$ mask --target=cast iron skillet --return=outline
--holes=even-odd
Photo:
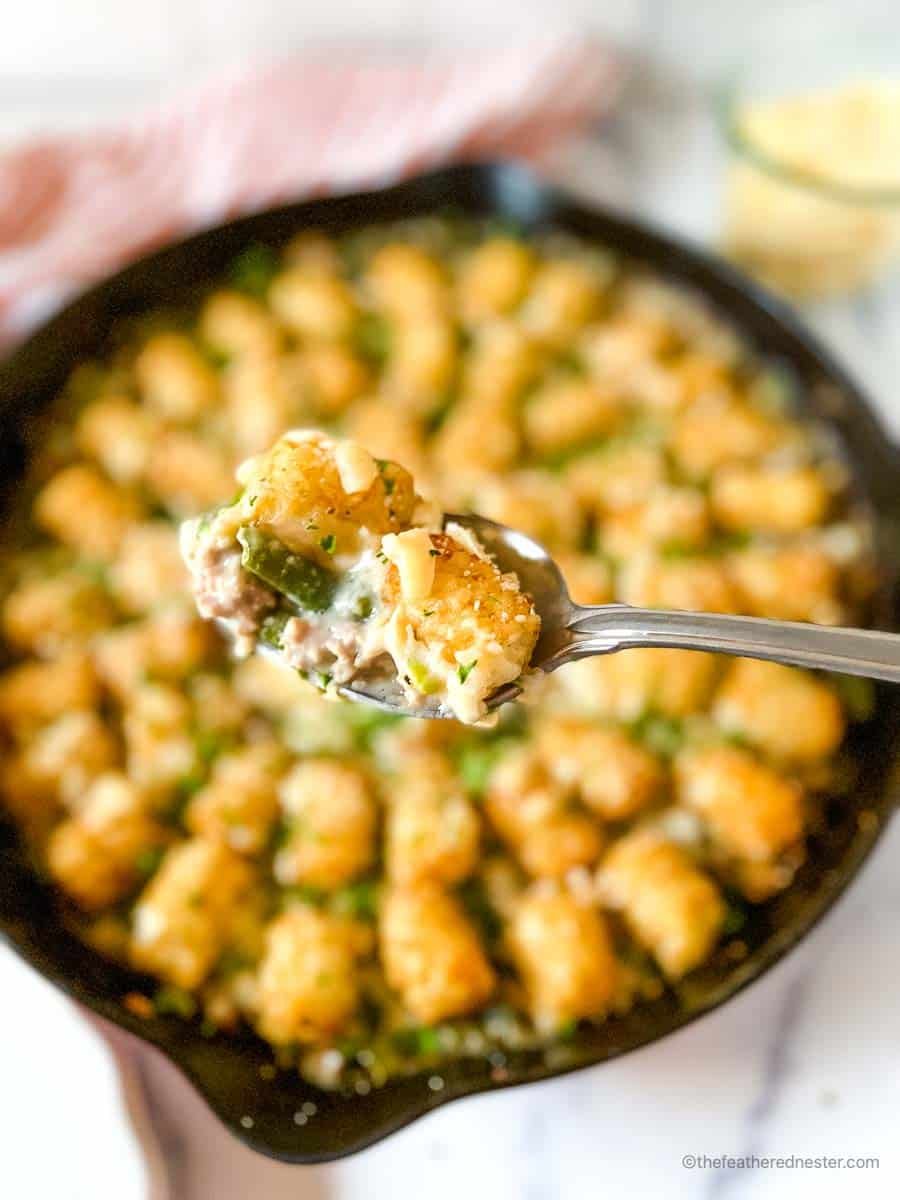
[[[48,979],[95,1012],[159,1047],[182,1069],[227,1127],[248,1145],[270,1156],[299,1163],[329,1160],[362,1149],[453,1098],[556,1075],[610,1059],[661,1038],[728,999],[770,967],[805,934],[853,878],[878,837],[894,802],[900,726],[900,691],[882,690],[877,717],[854,731],[853,741],[863,769],[854,797],[830,806],[826,827],[812,839],[809,860],[790,889],[755,912],[741,934],[749,953],[738,962],[723,953],[684,982],[678,997],[669,994],[552,1051],[510,1055],[502,1071],[482,1060],[463,1060],[440,1068],[443,1090],[431,1090],[426,1074],[395,1081],[362,1097],[321,1093],[289,1071],[264,1080],[259,1069],[272,1060],[268,1048],[252,1035],[203,1037],[198,1026],[169,1016],[142,1020],[121,1006],[122,995],[141,986],[143,979],[88,950],[61,923],[51,893],[28,870],[11,829],[0,826],[0,930],[13,948]],[[34,416],[51,400],[75,362],[102,349],[111,325],[125,315],[182,300],[223,273],[230,260],[251,241],[278,245],[306,226],[337,230],[452,208],[513,219],[528,228],[555,226],[611,246],[700,291],[763,352],[796,374],[809,407],[831,423],[877,516],[880,551],[885,577],[875,623],[893,627],[899,610],[893,581],[900,556],[900,460],[858,389],[780,304],[728,267],[676,241],[612,214],[586,209],[536,181],[518,166],[501,164],[459,167],[417,178],[381,192],[311,201],[245,218],[201,234],[136,263],[75,301],[0,366],[0,480],[12,491],[36,439]],[[300,1127],[292,1116],[310,1099],[318,1111]]]

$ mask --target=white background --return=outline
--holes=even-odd
[[[850,895],[795,956],[723,1010],[662,1044],[579,1076],[450,1106],[376,1149],[334,1167],[295,1170],[246,1159],[229,1179],[195,1183],[191,1194],[221,1200],[250,1195],[347,1200],[373,1196],[529,1200],[689,1196],[749,1199],[900,1195],[897,1119],[900,1103],[900,829],[894,828]],[[15,140],[31,132],[107,122],[243,56],[272,54],[334,37],[395,43],[500,39],[571,20],[614,33],[640,48],[643,65],[620,115],[567,169],[570,183],[699,239],[716,238],[722,153],[709,115],[708,88],[760,28],[777,48],[777,32],[789,24],[815,31],[871,15],[895,39],[900,60],[900,18],[893,3],[747,3],[725,0],[631,3],[594,0],[457,0],[447,5],[411,0],[158,0],[141,4],[126,0],[5,0],[0,38],[0,140]],[[141,1157],[119,1100],[115,1071],[101,1042],[66,1002],[5,951],[0,951],[0,1197],[4,1200],[135,1200],[146,1193]],[[868,385],[890,425],[900,432],[900,300],[894,287],[808,316]],[[878,1172],[687,1172],[680,1166],[682,1155],[740,1153],[880,1155]],[[215,1146],[220,1136],[211,1125],[204,1135]]]

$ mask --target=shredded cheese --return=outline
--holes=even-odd
[[[378,476],[378,469],[375,459],[365,448],[353,441],[340,441],[335,447],[334,457],[342,488],[349,495],[367,491]]]
[[[387,559],[395,565],[398,571],[402,595],[407,602],[416,603],[425,599],[430,593],[434,582],[435,566],[431,537],[427,529],[415,528],[396,534],[386,534],[382,540],[382,549]]]

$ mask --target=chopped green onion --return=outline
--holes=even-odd
[[[154,1006],[157,1013],[161,1015],[172,1014],[188,1019],[194,1016],[197,1010],[197,1003],[194,997],[186,990],[170,985],[164,985],[159,988],[154,997]]]
[[[373,609],[373,602],[371,596],[364,595],[357,598],[351,611],[351,615],[357,620],[364,620],[371,616]]]
[[[476,659],[468,664],[460,664],[458,667],[457,672],[460,683],[464,684],[477,664],[478,660]]]
[[[383,364],[390,355],[391,347],[391,329],[387,321],[381,316],[375,313],[363,313],[358,320],[352,337],[356,352],[377,365]]]
[[[135,869],[140,876],[148,877],[156,871],[165,853],[164,846],[154,846],[146,848],[139,852],[135,859]]]
[[[415,688],[423,695],[431,695],[440,689],[440,681],[430,674],[425,666],[417,660],[409,660],[409,677]]]
[[[282,610],[264,618],[259,630],[258,638],[263,644],[275,649],[280,649],[286,624],[291,617],[290,611]]]
[[[321,538],[319,542],[320,547],[328,554],[332,554],[335,552],[336,544],[336,538],[333,533],[329,533]]]

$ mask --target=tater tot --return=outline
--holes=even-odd
[[[449,300],[448,280],[439,262],[424,250],[414,245],[393,242],[385,245],[374,254],[366,272],[366,284],[378,306],[395,318],[412,320],[444,314]]]
[[[32,738],[25,753],[26,764],[34,777],[51,785],[62,803],[74,810],[82,807],[89,784],[100,775],[117,765],[120,755],[117,739],[95,711],[66,711]]]
[[[392,330],[391,345],[385,381],[386,388],[415,411],[429,413],[443,400],[454,379],[458,361],[458,336],[455,328],[449,320],[437,317],[428,319],[406,320],[397,323]]]
[[[94,707],[99,695],[98,679],[90,657],[81,651],[74,650],[46,662],[28,661],[0,673],[0,721],[13,728],[25,730],[35,725],[51,721],[69,711]]]
[[[659,794],[664,780],[662,768],[656,757],[619,730],[604,728],[589,720],[577,717],[545,717],[538,722],[535,732],[536,747],[550,774],[564,786],[575,790],[586,807],[606,820],[615,821],[632,817],[654,802]]]
[[[510,468],[518,456],[521,440],[515,406],[506,399],[486,399],[470,396],[456,402],[435,437],[432,449],[433,462],[442,476],[441,482],[446,494],[464,498],[473,485],[472,481],[487,478],[493,472],[501,473]]]
[[[91,402],[82,412],[75,427],[75,438],[77,446],[84,455],[95,460],[107,475],[118,484],[135,484],[144,476],[155,438],[159,432],[159,422],[146,410],[125,397],[110,396]]]
[[[263,451],[287,429],[297,425],[311,413],[304,368],[296,356],[253,356],[244,357],[229,365],[223,376],[223,388],[226,420],[233,442],[241,455],[248,456]]]
[[[593,907],[580,903],[565,891],[549,892],[533,887],[514,906],[506,937],[511,955],[525,987],[529,1011],[539,1030],[552,1031],[564,1022],[584,1017],[603,1017],[610,1006],[617,980],[617,966],[605,920]]]
[[[247,703],[276,719],[284,717],[312,692],[312,686],[295,673],[284,669],[281,665],[257,656],[253,656],[238,663],[232,676],[232,681],[236,694]]]
[[[845,732],[845,721],[838,696],[830,687],[798,669],[751,659],[737,659],[731,665],[715,698],[712,715],[725,730],[739,733],[774,759],[789,763],[812,763],[829,758],[839,746]]]
[[[210,779],[191,800],[185,813],[185,823],[192,832],[210,838],[219,838],[239,853],[254,856],[265,850],[278,814],[278,780],[285,764],[285,755],[277,743],[263,742],[244,747],[217,760]]]
[[[779,439],[781,430],[777,422],[742,402],[714,396],[701,398],[677,418],[671,432],[670,449],[681,470],[689,476],[702,479],[723,464],[758,459],[772,449]]]
[[[277,353],[280,347],[281,337],[276,323],[264,305],[253,297],[234,290],[222,290],[214,293],[206,300],[200,315],[199,325],[201,337],[211,346],[230,357],[261,356]]]
[[[118,902],[134,888],[146,872],[144,858],[151,862],[154,854],[159,852],[167,839],[166,833],[150,814],[134,784],[124,774],[102,774],[90,786],[76,815],[60,823],[50,837],[46,850],[48,871],[66,893],[84,910],[97,910]]]
[[[370,374],[364,362],[347,348],[331,343],[311,345],[300,353],[298,364],[305,385],[303,398],[317,418],[329,420],[344,412],[350,404],[366,392],[371,382]]]
[[[725,906],[715,882],[694,866],[686,852],[651,829],[638,829],[613,842],[598,870],[598,888],[602,901],[607,907],[621,912],[628,928],[637,941],[651,953],[668,979],[676,980],[706,960],[719,935],[725,918]]]
[[[658,319],[637,317],[624,314],[585,329],[579,343],[581,356],[591,374],[597,378],[618,386],[636,370],[670,348],[674,339],[674,332],[670,325]]]
[[[253,875],[245,862],[222,842],[193,838],[176,845],[167,852],[156,874],[139,896],[133,915],[131,959],[137,969],[151,972],[173,985],[187,989],[198,987],[208,975],[225,944],[243,898],[251,886]]]
[[[742,750],[729,746],[684,751],[675,761],[676,790],[679,801],[703,818],[714,840],[726,854],[754,862],[767,862],[797,843],[803,835],[803,793],[799,786]]]
[[[124,715],[123,726],[129,774],[157,804],[163,805],[181,781],[191,776],[197,765],[197,743],[191,731],[192,715],[190,702],[176,687],[160,683],[142,683],[129,698],[129,706]]]
[[[480,515],[528,534],[549,548],[562,547],[570,549],[578,545],[584,525],[583,515],[571,493],[560,480],[537,471],[524,470],[509,473],[502,478],[489,478],[474,487],[470,507]]]
[[[412,884],[428,880],[448,885],[456,883],[468,876],[475,867],[479,852],[480,824],[476,811],[465,795],[459,780],[445,756],[438,752],[424,750],[407,758],[400,773],[390,787],[387,806],[385,836],[385,858],[388,878],[399,884]]]
[[[298,763],[281,781],[279,792],[281,806],[288,829],[287,839],[276,854],[273,870],[278,881],[286,885],[302,884],[316,888],[333,889],[361,874],[371,863],[374,850],[376,813],[369,783],[360,770],[332,760],[310,759]]]
[[[526,294],[535,265],[533,250],[522,241],[509,237],[494,237],[485,241],[467,256],[460,267],[456,284],[456,292],[461,314],[464,320],[471,323],[495,316],[505,315],[517,307]]]
[[[147,466],[146,482],[168,511],[176,517],[190,516],[226,501],[235,489],[233,472],[225,455],[215,446],[189,433],[170,432],[156,440]]]
[[[551,456],[570,451],[581,444],[607,435],[615,428],[622,416],[622,405],[613,393],[605,391],[589,380],[577,379],[550,381],[528,399],[523,416],[526,440],[533,451],[540,456]]]
[[[33,517],[44,530],[65,544],[91,558],[107,559],[114,556],[131,523],[140,516],[140,504],[133,495],[112,483],[87,464],[78,463],[60,470],[44,487],[35,500]]]
[[[603,835],[596,820],[570,806],[571,792],[554,777],[541,757],[530,747],[515,748],[503,758],[490,777],[484,808],[494,829],[509,846],[525,871],[533,877],[561,878],[574,868],[594,865],[604,846]]]
[[[82,643],[91,635],[111,622],[114,610],[103,587],[86,572],[72,569],[51,576],[26,579],[7,595],[2,608],[2,625],[4,636],[11,645],[44,657],[56,654],[66,647]]]
[[[414,412],[390,407],[380,395],[354,404],[346,416],[346,433],[353,440],[369,449],[374,456],[403,464],[412,475],[420,489],[432,470],[426,465],[425,436],[422,418]]]
[[[164,603],[185,598],[188,586],[187,573],[179,550],[177,530],[169,523],[156,521],[132,525],[122,541],[118,555],[110,570],[110,586],[117,603],[124,612],[135,615],[147,612]]]
[[[641,607],[665,608],[690,611],[732,613],[739,610],[739,599],[725,566],[719,559],[699,557],[667,559],[647,553],[634,556],[621,571],[619,577],[619,598],[625,603]]]
[[[150,410],[163,419],[175,423],[192,423],[216,406],[219,395],[218,379],[214,370],[189,338],[177,333],[161,333],[150,338],[144,345],[134,363],[135,375],[144,401]]]
[[[231,507],[219,513],[223,534],[244,525],[259,526],[291,548],[332,569],[336,558],[359,551],[360,529],[379,534],[404,530],[410,523],[417,501],[412,478],[407,470],[393,462],[379,465],[369,456],[370,480],[361,490],[346,491],[339,461],[340,443],[312,430],[287,431],[270,449],[243,464],[238,474],[244,491]]]
[[[473,927],[456,899],[432,882],[412,887],[399,887],[388,891],[380,907],[379,920],[380,957],[388,984],[399,993],[403,1004],[416,1020],[428,1024],[475,1011],[487,1003],[497,981]]]
[[[581,708],[597,715],[632,721],[653,710],[667,717],[683,717],[706,705],[721,670],[717,656],[700,652],[671,649],[637,648],[569,664],[555,677],[568,696]]]
[[[751,615],[778,619],[838,625],[843,620],[844,608],[840,595],[841,574],[837,565],[824,551],[812,546],[781,545],[777,546],[752,546],[731,555],[728,560],[729,571],[740,595],[742,610]]]
[[[524,326],[540,339],[551,344],[561,344],[573,336],[596,312],[602,293],[602,285],[598,276],[583,264],[574,260],[551,259],[544,262],[535,273],[527,299],[521,310],[521,319]]]
[[[763,469],[737,465],[717,469],[712,478],[710,499],[713,515],[720,526],[728,530],[748,529],[757,532],[784,534],[798,533],[825,520],[830,502],[830,494],[821,473],[813,467],[799,467],[787,469]]]
[[[556,553],[555,560],[562,573],[571,598],[575,603],[585,605],[595,605],[607,603],[612,599],[613,593],[612,573],[608,564],[604,559],[592,555],[575,552]]]
[[[274,278],[267,295],[272,309],[278,318],[291,332],[306,338],[325,341],[337,341],[349,337],[358,313],[350,288],[339,276],[297,267],[290,267]]]
[[[187,677],[205,663],[215,661],[220,645],[209,624],[178,608],[164,607],[140,621],[114,628],[98,636],[92,644],[92,658],[98,675],[105,686],[121,701],[126,703],[151,673],[158,680],[178,681]]]
[[[598,538],[606,552],[615,558],[627,558],[649,547],[674,547],[680,549],[698,549],[706,543],[710,532],[710,522],[707,502],[704,496],[693,489],[674,487],[661,487],[650,495],[643,503],[618,509],[606,515],[598,527]]]
[[[541,351],[529,334],[511,321],[499,320],[480,327],[465,362],[461,385],[461,397],[465,400],[488,403],[507,404],[518,400],[526,387],[534,380],[541,365]]]
[[[306,905],[299,905],[289,909],[270,923],[266,930],[264,955],[259,968],[257,995],[257,1025],[261,1035],[277,1046],[292,1043],[311,1044],[327,1040],[340,1032],[354,1015],[359,1003],[359,986],[356,971],[358,938],[347,922]]]
[[[638,442],[618,444],[577,458],[567,468],[564,477],[580,504],[600,516],[610,511],[625,509],[646,502],[666,478],[665,458],[659,447]]]

